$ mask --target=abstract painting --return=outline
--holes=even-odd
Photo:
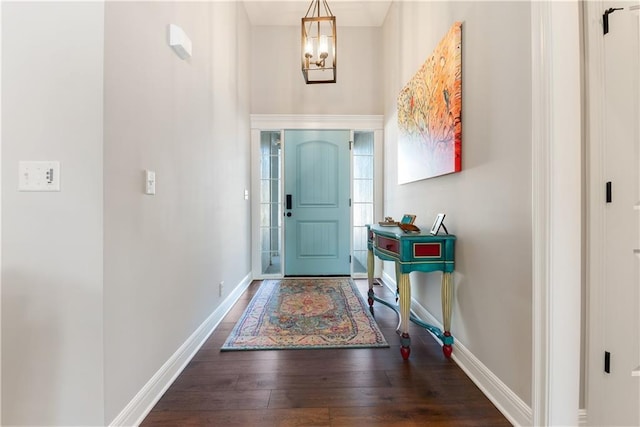
[[[397,99],[398,117],[398,180],[401,184],[461,171],[461,148],[462,126],[461,118],[462,96],[462,46],[461,23],[456,21],[418,71],[401,91]]]

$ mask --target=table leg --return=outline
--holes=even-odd
[[[443,272],[442,278],[441,295],[443,319],[444,334],[443,343],[443,352],[446,358],[451,358],[453,338],[450,332],[452,305],[452,273],[447,272]]]
[[[374,264],[374,255],[372,250],[368,250],[367,261],[367,265],[368,287],[369,287],[368,294],[368,301],[371,313],[373,314],[374,293],[373,288]]]
[[[411,290],[409,274],[401,272],[398,263],[396,263],[396,280],[398,284],[401,325],[401,354],[404,360],[408,360],[410,353],[410,342],[409,329],[411,298]]]

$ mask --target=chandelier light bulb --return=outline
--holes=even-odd
[[[328,39],[327,35],[320,35],[318,53],[321,58],[325,58],[327,57],[329,52],[328,43]]]
[[[313,43],[312,39],[308,39],[306,44],[305,47],[305,56],[308,57],[312,57],[313,55]]]

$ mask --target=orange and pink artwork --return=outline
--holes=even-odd
[[[418,71],[401,91],[397,99],[398,117],[398,180],[401,184],[461,171],[461,148],[462,126],[461,118],[462,96],[462,44],[461,23],[456,21]]]

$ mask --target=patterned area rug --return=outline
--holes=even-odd
[[[317,348],[344,348],[385,347],[389,346],[364,302],[359,295],[358,289],[350,278],[295,278],[297,279],[265,280],[222,347],[222,351],[237,350],[304,349]]]

